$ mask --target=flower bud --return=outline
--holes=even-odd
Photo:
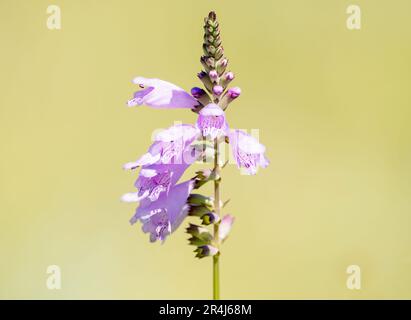
[[[229,89],[228,89],[221,99],[219,103],[219,106],[224,110],[226,110],[229,104],[239,96],[240,96],[241,92],[241,89],[238,87],[234,87]]]
[[[210,181],[213,181],[221,179],[221,178],[219,174],[217,174],[215,170],[208,169],[204,169],[196,172],[196,176],[194,177],[195,183],[194,189],[197,189],[204,185],[206,183]],[[204,149],[202,150],[205,154]],[[214,148],[212,151],[214,152]]]
[[[208,57],[205,61],[207,66],[211,68],[214,67],[215,63],[215,62],[214,58],[210,57]]]
[[[235,77],[233,72],[228,72],[227,74],[226,72],[225,79],[225,80],[230,81],[232,81],[234,78]]]
[[[210,70],[210,69],[214,68],[215,61],[214,58],[206,56],[202,56],[200,59],[200,61],[203,66],[206,70]]]
[[[234,217],[230,215],[225,215],[222,219],[219,226],[219,230],[218,235],[219,239],[221,242],[225,240],[227,237],[231,229],[234,222]]]
[[[215,55],[215,54],[217,50],[213,45],[208,45],[207,48],[207,52],[211,55]],[[218,57],[217,58],[218,60]]]
[[[222,46],[221,46],[216,49],[214,51],[213,55],[214,55],[216,59],[220,59],[223,55],[224,54],[224,50]]]
[[[188,239],[190,244],[193,245],[198,246],[202,246],[210,244],[213,238],[212,234],[210,233],[208,229],[200,226],[189,223],[189,227],[186,228],[186,232],[192,236]]]
[[[213,43],[215,39],[214,38],[212,35],[205,35],[204,37],[207,42],[209,43]]]
[[[187,203],[191,205],[203,205],[211,209],[212,211],[214,208],[214,200],[212,197],[208,197],[200,194],[190,194],[190,195],[187,200]]]
[[[227,95],[228,93],[229,98],[234,99],[236,99],[239,95],[240,97],[241,91],[242,90],[238,87],[234,87],[229,89]]]
[[[211,234],[207,228],[203,227],[193,224],[190,223],[188,227],[186,229],[187,233],[197,237],[213,239]]]
[[[193,252],[197,252],[196,257],[201,258],[203,258],[207,256],[213,256],[217,254],[218,254],[219,251],[218,248],[214,247],[210,245],[203,245],[205,246],[200,246]]]
[[[211,80],[217,80],[218,78],[218,74],[216,70],[212,70],[209,72],[209,76]]]
[[[223,93],[224,89],[222,86],[218,85],[216,86],[214,86],[213,89],[213,93],[218,96],[219,96]]]
[[[197,74],[197,75],[199,79],[202,79],[208,74],[204,71],[202,71]]]
[[[207,70],[209,68],[206,62],[206,60],[205,56],[201,56],[200,59],[200,61],[205,70]]]
[[[216,69],[219,75],[222,75],[225,71],[226,68],[228,64],[228,60],[225,58],[221,58],[221,59],[217,61],[216,65]]]
[[[209,178],[213,171],[214,170],[207,168],[209,169],[202,169],[196,172],[196,177],[202,180],[205,180]]]
[[[188,214],[189,216],[193,216],[200,217],[200,218],[204,215],[209,213],[210,211],[211,210],[207,207],[202,205],[189,205],[189,209]]]
[[[220,217],[216,214],[212,212],[209,212],[201,216],[202,222],[202,224],[207,225],[213,224],[218,222],[220,221]]]
[[[213,91],[212,90],[213,84],[210,79],[207,72],[203,71],[202,71],[196,75],[198,76],[198,77],[204,85],[209,92]]]
[[[196,178],[202,180],[207,181],[214,180],[218,180],[221,178],[219,174],[217,174],[215,170],[209,169],[203,169],[196,172]]]
[[[210,11],[208,15],[208,19],[214,21],[216,21],[217,17],[215,11]]]
[[[201,88],[197,87],[193,87],[191,90],[191,94],[194,98],[199,99],[207,93]]]
[[[228,85],[235,77],[233,72],[226,72],[222,74],[221,77],[220,85],[224,87],[225,88],[227,88]]]

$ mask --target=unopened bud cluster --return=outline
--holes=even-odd
[[[193,88],[192,95],[204,106],[211,102],[218,103],[220,107],[224,110],[226,109],[229,103],[239,96],[241,92],[240,88],[236,87],[227,90],[229,84],[235,77],[233,72],[227,70],[228,60],[224,55],[224,51],[220,34],[219,23],[218,23],[215,12],[210,12],[208,16],[205,18],[204,31],[203,56],[201,56],[200,61],[203,67],[202,71],[198,73],[198,77],[204,85],[207,92],[198,88]]]
[[[235,77],[233,72],[227,70],[229,60],[225,57],[220,34],[219,24],[213,11],[205,18],[204,31],[203,54],[200,59],[203,69],[198,73],[198,77],[202,82],[205,88],[195,87],[191,89],[191,95],[199,102],[199,106],[192,110],[200,114],[196,125],[201,131],[203,139],[202,143],[203,153],[207,160],[207,138],[214,143],[211,149],[214,158],[218,152],[214,145],[219,139],[228,135],[228,124],[226,123],[224,111],[230,103],[242,93],[239,87],[228,87]],[[191,194],[187,201],[189,216],[196,217],[201,220],[201,225],[190,224],[186,231],[190,236],[188,244],[196,246],[195,252],[197,258],[220,255],[220,246],[227,236],[233,222],[233,217],[229,215],[221,216],[219,214],[223,203],[215,204],[214,198],[198,194]],[[194,189],[198,189],[208,182],[213,181],[215,185],[219,185],[221,180],[220,169],[216,165],[213,169],[205,169],[198,171],[193,179],[194,183]],[[214,226],[214,235],[210,230]]]

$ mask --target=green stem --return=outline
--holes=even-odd
[[[213,298],[214,300],[218,300],[220,299],[220,295],[219,276],[219,256],[218,254],[213,256]]]
[[[220,252],[213,256],[213,300],[220,300],[219,272],[219,260]],[[220,217],[220,184],[221,180],[219,179],[214,181],[214,199],[215,213]],[[217,176],[220,176],[221,169],[219,164],[218,141],[219,140],[215,139],[214,144],[214,169]],[[219,239],[218,235],[219,227],[219,222],[214,225],[214,241],[219,249]]]

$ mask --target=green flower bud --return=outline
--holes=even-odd
[[[218,223],[220,221],[220,217],[214,213],[213,212],[209,212],[201,216],[203,226],[204,225],[208,225]]]
[[[190,244],[193,245],[198,246],[202,246],[210,244],[213,239],[212,235],[207,228],[192,224],[189,224],[189,227],[187,227],[186,232],[192,236],[188,239]]]
[[[225,71],[228,64],[228,60],[225,58],[220,58],[216,63],[216,69],[219,75],[221,76]]]
[[[208,197],[200,194],[192,194],[188,197],[187,202],[188,204],[193,205],[203,205],[211,209],[212,210],[214,210],[214,200],[212,197]]]
[[[210,213],[210,209],[208,207],[201,205],[190,205],[188,214],[189,216],[193,216],[200,217],[200,218],[204,215]]]
[[[222,47],[217,47],[219,48],[215,49],[213,54],[215,58],[215,59],[219,59],[222,58],[222,57],[224,53],[224,51]]]
[[[214,68],[215,64],[215,59],[212,57],[208,57],[205,62],[206,62],[206,65],[210,68]]]

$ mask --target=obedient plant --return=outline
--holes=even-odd
[[[219,149],[220,144],[228,143],[238,167],[243,169],[246,174],[255,175],[259,167],[266,167],[269,163],[265,155],[265,147],[254,138],[242,130],[230,130],[225,113],[230,103],[240,96],[241,90],[237,87],[229,87],[230,82],[234,79],[234,73],[228,70],[228,61],[224,54],[218,21],[213,11],[205,19],[204,32],[203,55],[200,59],[203,69],[198,75],[204,88],[194,87],[189,94],[178,86],[162,80],[137,77],[132,81],[141,88],[128,103],[130,107],[143,105],[160,109],[183,108],[189,109],[198,115],[195,124],[178,124],[158,133],[148,151],[135,161],[124,164],[124,169],[131,170],[140,169],[135,185],[137,191],[123,195],[122,200],[128,202],[139,202],[139,206],[130,221],[132,225],[140,220],[143,232],[148,233],[151,242],[159,241],[164,242],[167,237],[180,226],[187,216],[199,217],[199,224],[189,223],[186,230],[190,237],[188,243],[196,247],[194,251],[197,258],[213,257],[213,299],[219,299],[219,261],[221,254],[221,245],[228,236],[235,218],[229,214],[223,215],[222,211],[225,204],[220,197],[221,172],[225,165],[222,164]],[[206,163],[211,161],[212,165],[196,172],[193,178],[183,182],[178,182],[184,173],[194,162]],[[214,184],[214,194],[209,196],[194,192],[210,181]],[[210,147],[212,156],[210,161]]]

